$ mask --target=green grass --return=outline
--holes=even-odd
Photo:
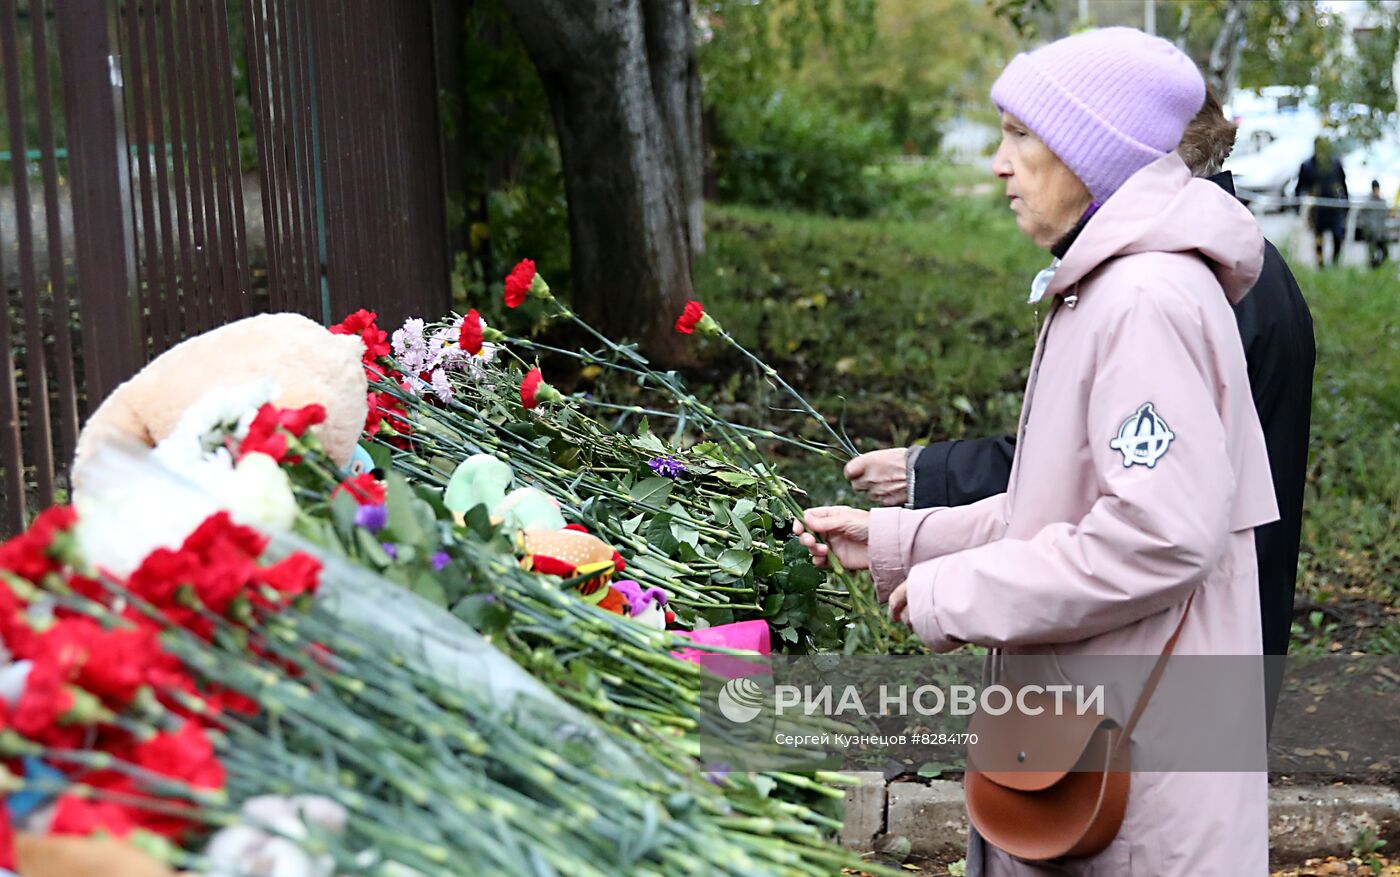
[[[707,252],[696,272],[697,292],[710,311],[742,342],[771,363],[829,417],[841,416],[850,435],[863,450],[924,440],[993,434],[1014,429],[1033,343],[1036,320],[1024,297],[1030,280],[1048,257],[1023,239],[996,197],[953,197],[948,176],[908,175],[909,185],[924,187],[915,216],[849,220],[737,207],[710,207]],[[1350,270],[1323,272],[1299,270],[1299,280],[1312,307],[1318,341],[1312,438],[1298,600],[1336,606],[1337,627],[1302,623],[1298,639],[1326,648],[1333,642],[1370,651],[1400,652],[1400,618],[1390,612],[1400,583],[1400,543],[1396,508],[1400,490],[1400,287],[1393,272]],[[715,345],[709,348],[709,368],[699,376],[709,395],[744,417],[821,437],[800,415],[760,409],[785,404],[781,397],[763,397],[753,371]],[[836,465],[806,457],[788,461],[787,471],[820,502],[854,500]]]
[[[1352,618],[1342,613],[1341,621],[1368,624],[1355,638],[1366,651],[1400,652],[1400,637],[1394,631],[1400,619],[1393,611],[1400,585],[1400,332],[1400,286],[1393,265],[1382,270],[1298,271],[1298,278],[1313,313],[1318,354],[1314,385],[1310,457],[1302,543],[1300,600],[1307,598],[1319,603],[1371,601],[1392,611],[1388,616]]]

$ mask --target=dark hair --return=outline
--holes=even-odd
[[[1221,106],[1213,90],[1207,85],[1205,102],[1185,131],[1176,150],[1195,176],[1208,176],[1219,172],[1225,160],[1229,157],[1236,140],[1237,126],[1225,117]]]
[[[1380,184],[1378,180],[1373,179],[1371,182],[1371,188],[1375,189],[1380,187]]]

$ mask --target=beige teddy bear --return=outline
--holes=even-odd
[[[114,391],[92,415],[79,436],[73,471],[75,487],[81,487],[83,461],[100,443],[132,439],[152,448],[171,433],[188,407],[217,390],[232,390],[260,380],[272,380],[277,388],[272,402],[281,407],[298,407],[317,402],[326,408],[327,419],[313,429],[332,459],[342,467],[348,464],[367,417],[367,383],[361,363],[364,347],[358,336],[334,334],[312,320],[294,313],[254,315],[185,340],[161,355]]]

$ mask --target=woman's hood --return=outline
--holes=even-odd
[[[1212,269],[1232,305],[1243,299],[1259,276],[1264,256],[1264,239],[1255,218],[1247,208],[1219,186],[1207,180],[1194,178],[1178,155],[1170,153],[1132,176],[1093,216],[1065,254],[1046,292],[1062,295],[1101,264],[1113,258],[1143,252],[1198,253]]]

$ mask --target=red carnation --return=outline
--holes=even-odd
[[[377,313],[361,309],[345,318],[340,324],[329,327],[329,331],[336,334],[358,335],[365,346],[364,362],[371,362],[390,353],[387,333],[376,325]]]
[[[321,404],[312,404],[295,409],[278,407],[265,403],[250,424],[247,434],[240,444],[238,452],[238,460],[253,452],[265,453],[280,463],[286,459],[289,441],[288,435],[299,438],[305,434],[310,427],[326,420],[326,410]]]
[[[675,330],[683,334],[692,334],[696,326],[704,315],[703,303],[695,300],[690,300],[686,304],[682,313],[675,323]]]
[[[59,742],[59,718],[75,706],[74,696],[65,685],[61,668],[55,663],[41,661],[33,664],[25,682],[25,686],[11,717],[12,726],[22,735],[31,740],[43,742]],[[81,737],[81,729],[69,728],[75,730]]]
[[[686,304],[682,313],[676,320],[674,327],[677,332],[689,335],[699,329],[702,334],[711,335],[719,334],[721,330],[719,325],[713,318],[706,314],[702,303],[696,300],[690,300]]]
[[[525,299],[532,287],[537,276],[535,264],[531,259],[522,259],[512,270],[505,280],[505,302],[508,307],[513,308],[518,307]]]
[[[365,472],[344,481],[336,487],[333,496],[347,491],[360,505],[381,505],[386,502],[386,486],[371,473]]]
[[[310,427],[325,421],[327,414],[326,409],[321,404],[311,404],[295,409],[277,409],[277,416],[279,425],[295,436],[302,437]]]
[[[163,732],[136,747],[133,760],[137,765],[155,773],[181,780],[197,788],[216,789],[224,787],[225,770],[215,756],[213,747],[202,727],[196,722],[186,721],[176,733]]]
[[[279,463],[283,462],[287,454],[288,440],[286,434],[279,429],[279,420],[277,409],[270,404],[264,404],[257,413],[239,447],[238,460],[251,453],[264,453]]]
[[[58,835],[86,836],[103,830],[116,838],[122,838],[132,833],[138,826],[131,808],[106,800],[91,800],[71,794],[64,794],[58,800],[49,832]]]
[[[294,598],[304,594],[314,594],[318,587],[321,568],[320,562],[310,555],[303,552],[295,552],[273,565],[261,570],[259,576],[263,582],[287,598]]]
[[[526,410],[534,409],[541,401],[559,401],[563,398],[559,391],[543,381],[541,369],[533,368],[526,375],[522,381],[520,388],[521,403]]]
[[[14,842],[14,832],[7,807],[0,807],[0,869],[15,870],[17,866],[15,857]]]
[[[57,536],[70,530],[76,522],[76,512],[69,506],[52,506],[40,514],[26,531],[0,545],[0,569],[8,570],[21,578],[37,583],[49,572],[55,572],[63,565],[55,556],[54,541]]]
[[[482,349],[484,337],[482,321],[479,312],[475,309],[471,309],[464,318],[461,327],[459,337],[459,344],[461,348],[470,354],[475,355],[479,354]]]

